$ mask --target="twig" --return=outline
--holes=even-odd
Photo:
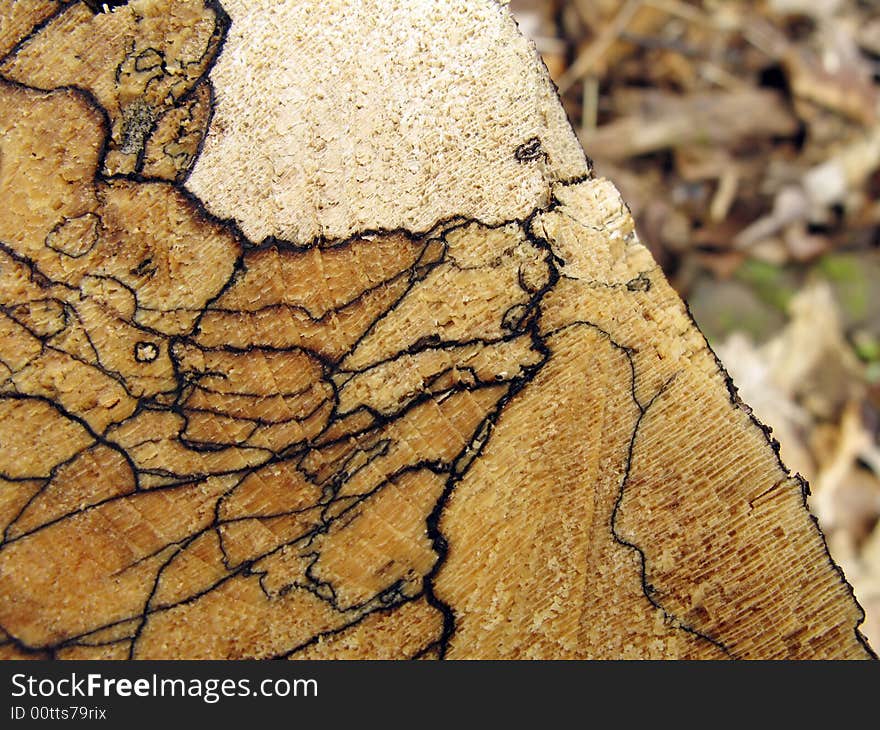
[[[644,4],[648,5],[656,9],[678,17],[689,22],[714,28],[718,25],[713,19],[700,9],[677,0],[644,0]]]
[[[582,133],[587,133],[592,132],[596,129],[598,122],[599,88],[599,79],[594,75],[589,75],[584,79],[581,121],[581,129]]]
[[[583,78],[592,71],[608,50],[618,39],[638,10],[642,7],[644,0],[628,0],[619,11],[610,24],[605,27],[601,33],[578,57],[560,78],[558,84],[559,93],[563,94],[577,81]]]

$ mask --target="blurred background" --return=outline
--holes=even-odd
[[[867,616],[862,629],[875,649],[880,649],[880,198],[880,0],[511,0],[510,5],[524,33],[533,39],[559,89],[565,108],[598,175],[615,182],[636,218],[639,234],[680,294],[749,405],[780,442],[783,462],[811,482],[810,506],[821,525],[834,558],[845,571]]]

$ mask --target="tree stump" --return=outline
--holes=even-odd
[[[24,658],[867,658],[871,653],[857,629],[862,614],[805,506],[806,485],[781,464],[768,430],[756,422],[634,230],[628,210],[611,183],[594,177],[539,59],[502,4],[489,0],[275,2],[271,0],[138,0],[110,3],[1,0],[0,5],[0,472],[0,655]]]

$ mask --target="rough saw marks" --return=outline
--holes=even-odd
[[[457,215],[493,224],[528,215],[535,207],[548,204],[550,183],[586,174],[588,166],[535,51],[519,34],[508,10],[492,0],[336,0],[321,3],[232,0],[223,3],[233,22],[223,52],[209,75],[217,94],[213,123],[187,185],[216,216],[233,218],[255,242],[271,236],[305,244],[315,239],[344,239],[364,229],[426,230],[442,219]],[[523,164],[513,151],[537,138],[546,156]]]

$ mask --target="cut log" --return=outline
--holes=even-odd
[[[98,3],[0,2],[0,650],[4,657],[103,658],[868,658],[872,653],[857,629],[862,614],[805,505],[806,485],[782,466],[768,432],[753,417],[637,235],[628,211],[610,182],[594,178],[540,61],[502,4],[489,0],[277,2],[273,0],[132,0],[100,13]]]

